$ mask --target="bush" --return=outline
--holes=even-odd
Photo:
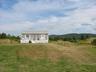
[[[29,43],[32,43],[30,40]]]
[[[91,43],[92,45],[96,45],[96,39],[94,39]]]

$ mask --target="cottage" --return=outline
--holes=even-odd
[[[41,32],[23,32],[20,37],[21,38],[20,41],[22,43],[48,43],[48,37],[49,39],[48,34],[48,32],[43,32],[45,31]]]

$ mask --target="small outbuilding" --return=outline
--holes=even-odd
[[[46,31],[37,31],[39,32],[35,31],[33,32],[23,32],[20,37],[20,42],[23,43],[48,43],[49,37],[48,36],[48,32]]]

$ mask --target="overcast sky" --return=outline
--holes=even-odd
[[[12,34],[19,34],[24,31],[41,31],[45,30],[49,32],[51,34],[57,34],[74,33],[96,33],[96,0],[0,0],[0,32],[4,32]]]

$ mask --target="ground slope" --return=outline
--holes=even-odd
[[[48,44],[16,44],[10,45],[12,44],[4,45],[0,45],[0,72],[96,72],[96,47],[94,47],[90,45],[77,45],[69,43],[50,43]]]

